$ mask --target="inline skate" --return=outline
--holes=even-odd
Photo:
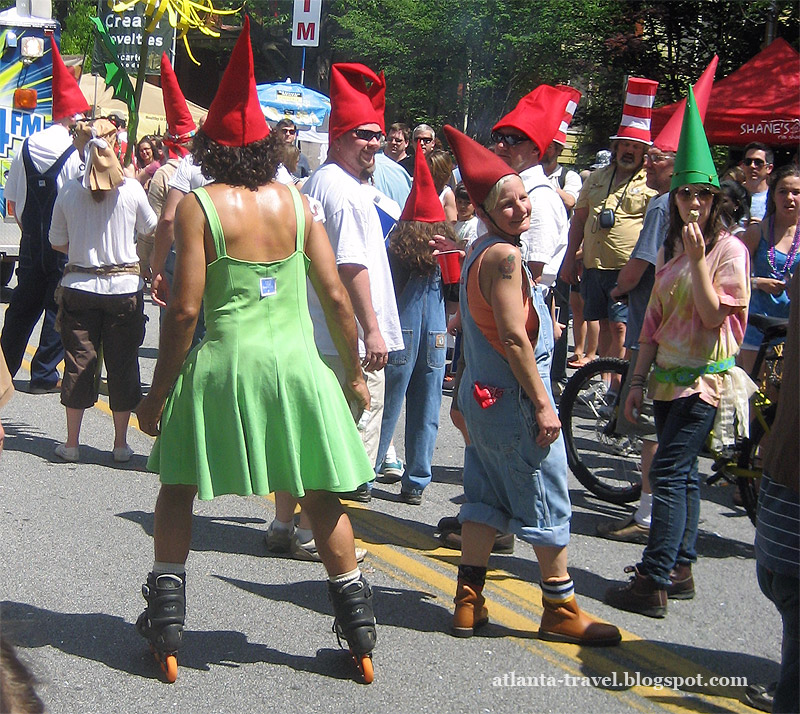
[[[374,648],[376,640],[375,618],[372,603],[372,590],[362,574],[358,579],[341,585],[329,583],[329,596],[333,605],[335,618],[333,628],[340,645],[343,638],[346,642],[351,655],[365,683],[370,684],[374,678],[371,652]]]
[[[166,573],[157,575],[151,572],[142,586],[142,593],[147,603],[146,609],[139,617],[136,624],[137,631],[149,642],[151,650],[169,683],[175,683],[177,676],[177,651],[182,645],[185,614],[185,575]]]

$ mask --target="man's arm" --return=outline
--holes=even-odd
[[[151,269],[153,277],[151,292],[154,302],[165,308],[169,297],[169,286],[163,274],[164,266],[174,240],[174,224],[177,207],[185,194],[177,188],[170,188],[164,208],[155,232],[153,252],[151,258]]]
[[[576,255],[583,242],[585,224],[589,216],[589,207],[581,207],[575,209],[572,216],[568,237],[568,245],[560,271],[561,276],[564,281],[574,285],[578,283],[578,273],[576,264]]]
[[[378,371],[386,365],[388,358],[388,351],[380,331],[376,315],[372,304],[369,272],[365,266],[357,264],[340,264],[338,268],[340,277],[350,297],[356,317],[363,330],[366,354],[361,364],[366,372]]]
[[[617,299],[628,294],[638,285],[648,266],[652,265],[649,262],[639,258],[631,258],[621,269],[618,276],[617,284],[609,294],[613,299]]]

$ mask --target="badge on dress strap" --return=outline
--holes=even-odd
[[[260,278],[260,293],[261,297],[267,297],[276,295],[276,278],[272,277],[265,278]]]

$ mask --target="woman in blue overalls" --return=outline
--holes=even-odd
[[[459,400],[472,443],[466,448],[464,471],[465,504],[461,507],[462,543],[452,634],[466,638],[489,620],[482,591],[496,531],[511,532],[534,546],[541,572],[544,610],[539,638],[585,645],[613,645],[621,640],[616,627],[594,621],[578,608],[566,563],[571,509],[567,485],[566,455],[550,387],[549,372],[553,346],[552,324],[540,290],[535,287],[520,254],[520,236],[530,225],[531,206],[521,179],[500,159],[450,126],[444,129],[458,159],[463,180],[488,234],[477,240],[461,272],[460,303],[466,368],[459,390]]]

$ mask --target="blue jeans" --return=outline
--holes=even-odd
[[[713,425],[717,408],[702,401],[696,393],[689,397],[668,401],[654,401],[654,413],[658,438],[658,447],[650,472],[650,480],[653,494],[652,513],[649,538],[639,569],[665,588],[670,584],[670,571],[678,564],[692,564],[697,560],[696,546],[700,508],[700,489],[697,458]]]
[[[430,275],[412,275],[397,300],[404,344],[403,350],[390,353],[387,365],[385,399],[380,442],[376,467],[382,463],[391,440],[405,399],[406,403],[405,451],[406,465],[401,485],[402,490],[423,489],[431,482],[431,465],[438,430],[446,354],[446,320],[441,278],[438,270]]]
[[[766,597],[773,602],[781,616],[783,628],[782,639],[781,668],[773,703],[773,713],[785,714],[798,711],[798,703],[800,699],[800,688],[798,684],[798,671],[800,667],[800,627],[799,623],[800,599],[800,580],[796,577],[781,574],[770,571],[761,564],[757,564],[757,576],[760,588]]]
[[[192,349],[201,342],[206,333],[206,329],[204,319],[204,307],[202,302],[201,305],[191,345]],[[176,253],[173,247],[166,258],[163,272],[171,292],[173,284]],[[162,307],[159,314],[160,326],[163,322],[166,309]]]

